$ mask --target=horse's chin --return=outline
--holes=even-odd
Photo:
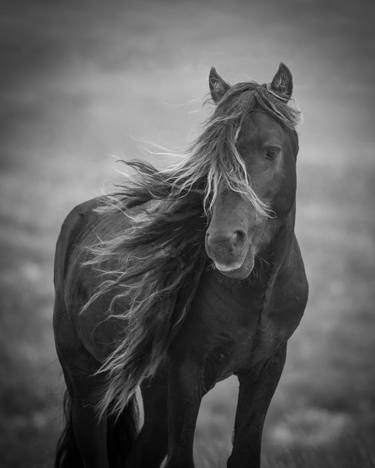
[[[235,279],[246,279],[250,275],[253,270],[255,261],[254,255],[250,254],[243,262],[237,262],[233,264],[229,265],[225,265],[218,263],[214,261],[215,268],[223,275],[230,278]]]

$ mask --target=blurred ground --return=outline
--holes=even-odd
[[[265,467],[375,467],[373,443],[375,430],[374,313],[374,143],[372,111],[374,103],[374,8],[371,2],[341,2],[298,0],[262,2],[72,2],[58,2],[1,2],[0,7],[0,227],[0,307],[0,467],[51,467],[56,438],[61,428],[61,401],[63,381],[54,350],[51,328],[52,304],[52,266],[54,245],[63,217],[74,204],[98,194],[114,178],[112,156],[139,156],[136,139],[143,139],[180,149],[199,132],[199,124],[210,109],[200,107],[207,94],[207,74],[213,64],[228,82],[254,79],[260,82],[270,81],[280,61],[285,61],[294,73],[296,98],[305,115],[300,144],[297,229],[310,281],[310,298],[304,320],[290,343],[287,365],[268,414],[264,439]],[[200,467],[224,466],[230,443],[237,382],[230,380],[219,385],[203,404],[197,431],[196,452]],[[169,161],[165,158],[154,162],[162,166]]]

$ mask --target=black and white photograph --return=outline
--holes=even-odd
[[[375,132],[375,4],[369,0],[107,0],[0,0],[0,467],[5,468],[375,468]]]

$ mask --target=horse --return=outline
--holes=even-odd
[[[63,223],[56,247],[54,278],[55,302],[53,323],[56,349],[66,383],[65,406],[66,425],[57,445],[55,467],[116,468],[157,468],[163,463],[166,468],[194,468],[193,439],[201,399],[218,382],[232,375],[240,380],[232,449],[227,466],[231,468],[260,468],[261,442],[264,419],[284,366],[288,340],[299,324],[307,302],[308,288],[302,257],[294,231],[296,207],[296,163],[299,146],[296,128],[300,114],[290,103],[294,80],[287,66],[281,63],[270,83],[242,82],[230,86],[212,67],[209,76],[209,86],[214,110],[184,158],[164,169],[157,169],[151,164],[137,160],[125,161],[130,174],[112,193],[84,202],[73,209]],[[139,393],[143,402],[143,426],[139,422]]]

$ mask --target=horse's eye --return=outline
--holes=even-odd
[[[267,147],[266,150],[265,154],[266,158],[270,160],[274,160],[280,153],[281,149],[278,147]]]

